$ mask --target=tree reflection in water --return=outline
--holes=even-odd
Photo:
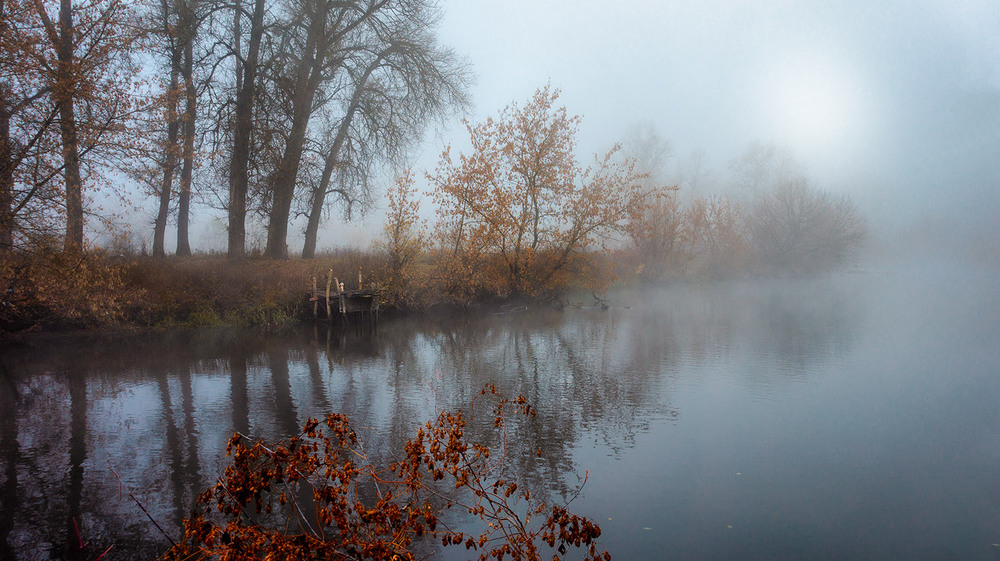
[[[578,450],[599,448],[617,456],[654,422],[671,421],[683,414],[671,404],[672,391],[690,364],[724,360],[732,348],[749,343],[771,358],[771,367],[748,370],[748,384],[766,386],[800,374],[813,358],[849,346],[857,310],[835,292],[808,308],[789,300],[789,290],[774,290],[749,284],[721,288],[681,287],[654,293],[616,295],[613,309],[538,310],[447,319],[413,318],[382,322],[375,331],[339,330],[321,324],[281,335],[217,330],[193,332],[37,337],[20,348],[4,349],[0,385],[0,464],[0,552],[4,559],[73,557],[74,518],[85,540],[127,551],[158,551],[168,545],[125,494],[108,468],[109,460],[153,516],[176,532],[198,493],[214,483],[228,437],[235,431],[274,442],[297,432],[305,419],[339,411],[352,419],[370,458],[388,463],[417,428],[443,410],[469,410],[473,397],[488,383],[507,396],[525,395],[539,415],[514,421],[504,469],[547,501],[559,502],[574,494],[588,465],[579,464]],[[485,411],[468,427],[472,441],[496,437]]]

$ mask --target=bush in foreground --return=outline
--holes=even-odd
[[[428,537],[445,546],[461,546],[478,553],[480,559],[538,560],[551,553],[553,560],[562,559],[569,547],[584,548],[586,560],[611,559],[595,544],[601,529],[590,520],[567,512],[566,506],[548,505],[514,482],[503,477],[507,414],[535,415],[523,397],[500,399],[491,385],[479,394],[494,400],[493,428],[504,437],[497,448],[467,441],[465,432],[468,421],[462,413],[441,413],[435,423],[427,423],[406,443],[403,458],[381,470],[371,465],[346,417],[330,414],[323,423],[309,419],[301,434],[273,447],[237,434],[230,440],[227,451],[233,460],[218,483],[200,496],[194,515],[186,521],[183,538],[165,557],[171,560],[216,559],[332,559],[413,560],[416,540]],[[478,535],[453,529],[440,519],[445,511],[456,506],[486,524]]]

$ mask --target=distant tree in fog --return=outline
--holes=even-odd
[[[868,232],[867,223],[848,196],[836,196],[812,187],[803,179],[793,179],[781,182],[755,198],[749,218],[750,239],[762,267],[780,271],[800,273],[827,270],[842,264],[860,247]]]
[[[684,226],[684,215],[676,194],[672,193],[665,193],[650,202],[642,216],[629,222],[628,231],[638,259],[639,272],[644,278],[657,279],[662,278],[682,264],[683,260],[682,249],[682,237]]]
[[[651,185],[661,183],[666,171],[666,165],[673,155],[673,148],[669,140],[662,137],[654,125],[647,121],[632,125],[626,132],[621,143],[621,156],[634,160],[637,172],[647,175],[645,182]]]
[[[751,253],[746,234],[746,216],[742,207],[729,198],[719,195],[708,197],[698,197],[688,204],[683,216],[683,224],[681,235],[683,252],[688,256],[686,264],[686,274],[699,278],[733,275],[745,270]]]
[[[678,163],[676,173],[677,183],[681,190],[681,195],[687,198],[707,196],[709,190],[716,187],[716,180],[710,164],[707,152],[703,148],[691,152]]]
[[[657,191],[661,196],[651,198],[641,217],[629,221],[628,233],[637,253],[642,275],[648,278],[659,278],[678,264],[682,224],[682,214],[676,194],[677,187],[662,187],[665,183],[662,178],[666,175],[666,164],[673,154],[673,149],[669,141],[661,137],[654,125],[648,121],[631,126],[626,132],[621,143],[621,155],[625,161],[633,161],[637,172],[641,175],[638,180],[648,192]]]
[[[737,191],[753,196],[766,191],[784,181],[801,179],[805,177],[805,173],[790,151],[773,143],[766,144],[758,142],[753,142],[742,155],[731,162],[730,167],[734,177],[734,185]]]

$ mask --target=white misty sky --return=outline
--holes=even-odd
[[[576,1],[562,0],[444,1],[441,42],[468,56],[479,77],[474,118],[486,117],[514,99],[523,100],[546,81],[559,88],[570,111],[584,116],[584,148],[599,149],[618,139],[629,124],[642,120],[652,121],[679,150],[705,149],[713,159],[728,161],[755,140],[787,145],[810,167],[835,168],[863,162],[863,155],[893,135],[894,119],[921,113],[964,91],[1000,90],[1000,3],[990,0],[975,2],[846,2]]]

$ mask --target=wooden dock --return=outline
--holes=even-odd
[[[380,290],[374,287],[365,288],[360,271],[358,277],[358,288],[354,290],[345,290],[344,284],[334,277],[332,268],[328,274],[325,290],[319,290],[317,282],[317,278],[313,276],[313,285],[309,300],[313,305],[314,318],[345,322],[355,318],[365,321],[375,322],[378,318],[382,294]]]

